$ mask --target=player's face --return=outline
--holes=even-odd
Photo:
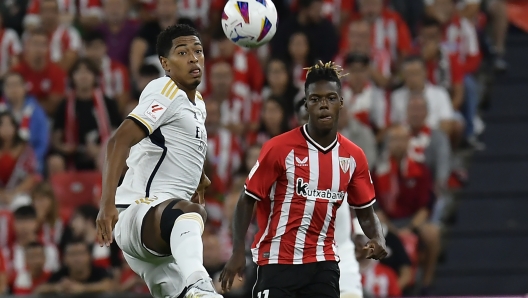
[[[309,116],[309,122],[320,131],[329,131],[337,127],[339,115],[339,113],[343,105],[342,98],[340,94],[340,89],[336,82],[323,81],[319,81],[307,86],[306,106]]]
[[[173,39],[173,46],[168,56],[169,57],[161,57],[162,66],[169,75],[179,86],[189,90],[194,90],[201,82],[204,66],[204,57],[202,44],[197,36],[183,36]]]

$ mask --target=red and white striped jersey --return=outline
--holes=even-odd
[[[324,148],[318,144],[309,136],[306,125],[273,138],[264,145],[258,160],[246,180],[245,193],[258,201],[256,214],[259,230],[255,237],[252,247],[253,259],[258,265],[275,264],[299,264],[326,261],[339,261],[334,237],[334,225],[337,209],[345,198],[353,208],[366,208],[374,203],[374,190],[365,154],[358,146],[339,134],[329,146]]]
[[[386,127],[386,118],[387,100],[384,92],[371,84],[367,84],[359,94],[354,94],[351,88],[347,85],[343,86],[342,96],[344,101],[344,107],[346,107],[349,117],[353,117],[357,119],[362,123],[370,127],[373,126],[378,129],[382,129]]]
[[[103,91],[106,96],[112,99],[116,99],[116,97],[121,95],[129,91],[129,87],[130,85],[128,71],[126,67],[117,61],[113,60],[107,56],[103,58],[101,68],[102,79],[101,82],[101,87]]]
[[[82,44],[80,35],[78,31],[73,27],[69,26],[59,26],[52,34],[50,38],[50,59],[55,63],[59,62],[62,58],[65,52],[70,51],[79,52],[81,48]]]
[[[100,18],[102,18],[104,15],[102,8],[102,0],[57,0],[60,15],[61,14],[65,14],[85,16],[94,16]],[[41,0],[31,0],[28,6],[26,15],[24,18],[24,23],[27,27],[27,25],[38,25],[40,21],[40,12]]]
[[[17,34],[14,30],[7,28],[0,28],[0,77],[8,71],[12,67],[11,62],[13,57],[19,55],[22,51],[22,46],[19,38]]]
[[[52,243],[59,246],[64,231],[65,225],[66,220],[62,219],[63,218],[59,218],[55,221],[54,225],[50,225],[49,223],[44,223],[41,228],[39,232],[39,238],[42,243]]]
[[[207,153],[208,159],[211,163],[215,171],[212,180],[212,186],[218,191],[224,193],[228,190],[234,173],[240,166],[242,158],[242,153],[241,148],[236,136],[232,134],[228,129],[220,128],[216,134],[208,136],[208,151]]]
[[[5,209],[1,209],[3,210],[0,210],[0,247],[6,247],[12,244],[14,237],[14,236],[13,213],[9,210]],[[0,253],[1,255],[1,250]]]
[[[455,53],[459,55],[460,60],[464,66],[464,73],[474,73],[478,68],[480,64],[481,58],[480,48],[477,34],[475,26],[467,19],[455,16],[449,24],[444,28],[444,45],[449,53]]]
[[[14,272],[23,272],[26,268],[25,249],[20,245],[15,243],[9,247],[4,247],[3,250],[4,256],[9,269]],[[59,252],[56,246],[52,244],[46,243],[44,245],[45,260],[44,269],[45,271],[54,272],[60,269],[60,261]]]

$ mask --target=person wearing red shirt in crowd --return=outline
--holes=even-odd
[[[373,49],[384,49],[390,52],[393,61],[400,61],[402,57],[406,56],[412,51],[411,36],[409,29],[407,25],[398,13],[389,9],[384,7],[383,0],[359,0],[359,14],[352,17],[352,20],[358,19],[362,19],[368,22],[371,28],[371,41]],[[341,49],[347,48],[346,39],[342,39]],[[347,36],[346,32],[343,32],[342,36]]]
[[[227,263],[220,277],[224,291],[229,290],[236,274],[240,275],[246,268],[245,247],[245,237],[256,205],[256,215],[259,229],[252,247],[253,259],[259,266],[257,270],[258,277],[252,294],[253,298],[270,296],[291,297],[340,297],[338,257],[334,239],[334,224],[337,209],[345,198],[355,210],[360,223],[370,239],[363,249],[368,250],[368,258],[380,259],[386,256],[385,242],[379,221],[372,206],[375,201],[374,192],[365,155],[360,148],[337,132],[339,113],[343,105],[341,94],[340,70],[332,61],[324,64],[320,61],[308,71],[305,87],[306,99],[305,106],[309,115],[308,124],[276,137],[264,145],[259,158],[246,180],[245,189],[239,200],[235,211],[233,235],[233,255]]]
[[[366,257],[365,251],[361,249],[368,239],[361,231],[354,231],[354,237],[356,256],[360,266],[360,271],[362,278],[363,290],[367,297],[401,297],[402,292],[398,282],[398,275],[392,268],[376,260],[368,259]]]
[[[7,289],[8,283],[8,278],[7,273],[6,266],[2,252],[0,250],[0,295],[5,293]]]
[[[418,235],[423,242],[425,259],[422,267],[424,274],[422,285],[422,294],[426,294],[433,280],[440,247],[440,230],[438,226],[429,222],[430,208],[433,195],[433,180],[429,170],[424,163],[418,162],[408,157],[410,134],[409,129],[401,125],[395,125],[387,131],[387,151],[382,159],[376,166],[375,174],[373,178],[379,204],[382,210],[380,217],[393,232],[401,234],[414,233]]]
[[[28,93],[36,97],[43,108],[50,117],[55,114],[56,109],[63,98],[66,87],[66,73],[56,64],[49,61],[49,40],[47,34],[41,30],[34,30],[28,35],[24,45],[24,55],[22,61],[12,69],[20,74],[25,78],[27,86]]]
[[[354,11],[355,7],[355,0],[323,0],[322,9],[321,9],[323,16],[333,23],[338,28],[349,18],[350,14]],[[298,0],[292,0],[290,6],[290,11],[298,11]]]
[[[47,34],[49,38],[50,60],[60,65],[65,70],[69,70],[78,57],[82,44],[80,36],[77,30],[73,27],[69,25],[64,25],[60,24],[59,15],[59,8],[56,0],[41,0],[40,15],[41,23],[41,27]]]
[[[128,69],[124,65],[117,61],[110,58],[107,54],[107,47],[103,35],[96,32],[92,32],[84,36],[85,50],[86,57],[93,61],[98,67],[99,65],[101,71],[100,86],[105,96],[116,101],[118,106],[119,111],[123,114],[123,110],[130,100],[130,83],[128,73]]]
[[[0,13],[0,79],[10,70],[12,66],[18,64],[19,56],[22,51],[22,46],[19,38],[16,32],[12,29],[8,28],[4,28],[3,23],[2,15]]]
[[[369,74],[373,82],[378,86],[382,88],[386,87],[390,84],[392,61],[391,54],[387,49],[373,48],[371,41],[371,27],[367,21],[362,19],[358,19],[351,22],[346,28],[347,46],[340,51],[336,58],[336,64],[343,65],[346,56],[351,53],[359,53],[369,55],[371,62],[370,72]]]
[[[448,52],[446,48],[442,46],[442,38],[441,25],[438,21],[428,18],[423,20],[419,32],[419,42],[421,54],[426,66],[428,79],[432,84],[441,86],[450,92],[452,102],[454,110],[459,110],[463,104],[464,96],[464,70],[457,54]]]
[[[83,26],[92,27],[100,22],[103,18],[103,12],[101,8],[102,5],[101,0],[85,0],[81,1],[63,0],[56,0],[60,15],[60,22],[68,25],[72,23],[77,14],[79,17],[79,21]],[[43,0],[31,0],[27,9],[27,13],[24,19],[24,24],[26,28],[32,29],[39,26],[41,22],[40,13]]]
[[[45,249],[43,244],[39,242],[32,242],[25,246],[26,269],[15,273],[11,286],[13,295],[27,295],[32,294],[35,289],[42,284],[44,284],[51,277],[51,272],[44,269],[44,267],[46,260]]]
[[[235,171],[240,167],[242,156],[242,152],[241,147],[238,141],[238,137],[222,126],[221,122],[220,103],[216,101],[208,101],[206,107],[207,117],[205,122],[208,136],[208,146],[207,151],[208,160],[213,168],[214,172],[212,176],[212,188],[218,193],[223,194],[229,190]]]
[[[50,184],[45,182],[43,182],[35,186],[32,195],[32,204],[36,211],[39,225],[39,237],[42,242],[47,243],[53,243],[57,246],[60,242],[66,225],[66,220],[60,216],[58,203],[56,199],[52,188]]]

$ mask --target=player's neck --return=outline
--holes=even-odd
[[[179,83],[171,77],[171,78],[180,90],[184,91],[186,94],[190,102],[191,101],[194,105],[195,101],[196,93],[197,92],[196,88],[193,88],[191,89],[184,86]]]
[[[335,126],[332,130],[328,131],[318,131],[314,126],[309,123],[306,125],[307,129],[306,130],[308,134],[313,140],[314,141],[322,147],[325,148],[329,146],[334,142],[337,137],[337,126]]]

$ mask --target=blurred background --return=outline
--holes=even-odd
[[[95,244],[95,222],[101,187],[101,171],[105,141],[136,104],[142,89],[152,80],[163,75],[155,50],[156,37],[163,28],[181,22],[198,28],[206,50],[206,71],[199,89],[207,104],[208,156],[206,170],[213,183],[207,194],[208,223],[204,234],[204,264],[215,279],[231,253],[230,230],[234,207],[243,187],[244,179],[257,159],[262,143],[307,121],[303,105],[305,69],[317,60],[336,61],[349,75],[343,78],[344,107],[340,119],[340,132],[363,148],[367,155],[377,194],[379,215],[385,227],[390,256],[380,262],[360,260],[365,297],[426,296],[525,295],[528,291],[528,263],[524,249],[528,246],[528,185],[522,178],[528,170],[528,102],[524,99],[528,91],[528,0],[274,0],[281,21],[272,43],[251,51],[238,47],[226,38],[219,24],[225,0],[0,0],[0,294],[17,295],[37,294],[50,283],[61,294],[104,293],[110,298],[119,293],[147,295],[148,289],[123,260],[119,247],[102,248]],[[245,281],[237,283],[229,297],[249,297],[255,270],[249,258]],[[248,245],[257,229],[253,225],[248,233]],[[354,239],[361,246],[361,236]]]

